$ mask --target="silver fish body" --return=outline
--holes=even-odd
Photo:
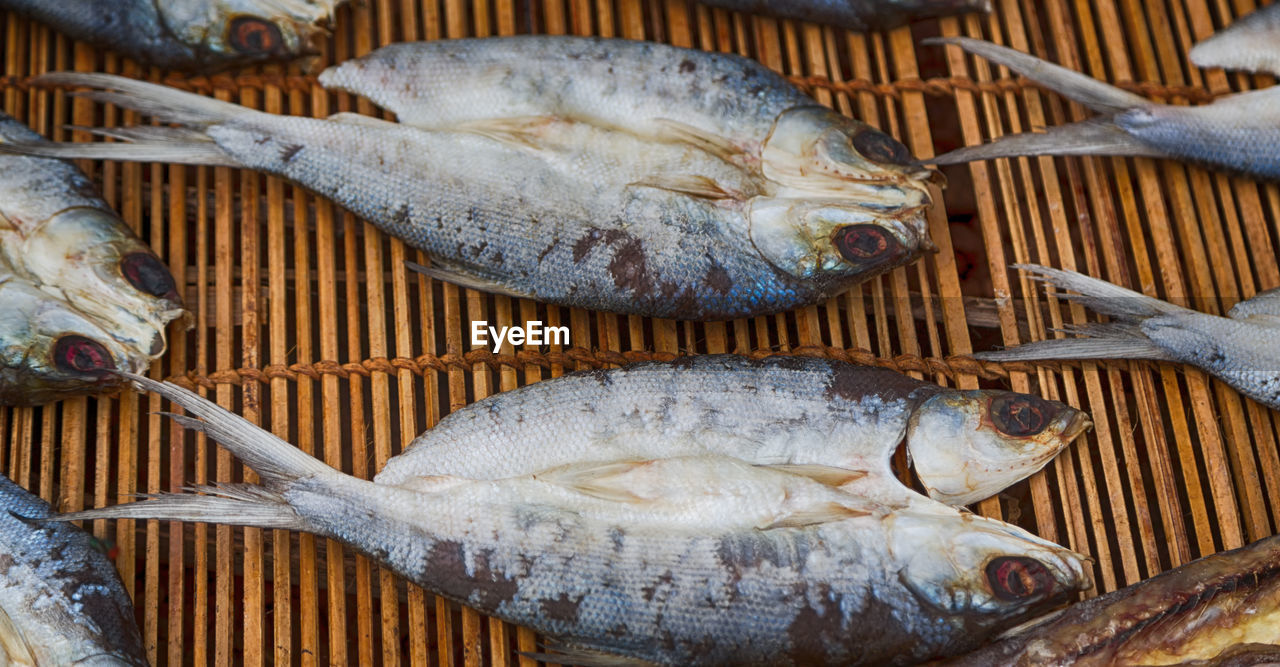
[[[991,496],[1043,467],[1090,424],[1084,414],[1060,403],[1014,392],[950,390],[887,370],[813,358],[781,357],[753,360],[733,355],[712,355],[571,374],[495,395],[451,413],[391,460],[374,480],[392,486],[432,476],[497,479],[530,474],[575,462],[637,460],[703,455],[730,456],[759,465],[811,465],[858,471],[879,479],[894,480],[889,458],[903,443],[929,496],[952,505],[968,504]],[[879,495],[883,502],[898,502],[907,489],[898,484]],[[854,478],[845,486],[864,494],[874,480]]]
[[[429,274],[464,286],[571,306],[678,319],[726,319],[777,312],[823,300],[863,280],[914,260],[930,248],[925,221],[930,173],[916,166],[904,147],[885,134],[783,91],[777,77],[741,58],[635,42],[527,37],[483,48],[467,39],[456,48],[507,61],[528,48],[571,68],[567,53],[650,54],[649,68],[676,65],[675,79],[634,64],[613,83],[626,91],[592,107],[593,92],[608,85],[608,67],[581,71],[583,82],[558,96],[536,95],[521,107],[523,92],[560,79],[515,67],[516,93],[502,91],[502,77],[487,79],[489,88],[461,86],[462,105],[443,101],[438,112],[408,83],[416,65],[439,74],[438,51],[415,44],[334,69],[326,79],[386,102],[423,126],[342,114],[325,119],[274,116],[152,84],[103,75],[54,74],[45,82],[99,87],[91,96],[141,110],[196,129],[130,128],[131,145],[77,144],[9,149],[53,156],[90,156],[243,166],[290,178],[333,200],[433,256]],[[687,60],[703,72],[753,71],[766,104],[754,122],[737,119],[750,102],[715,103],[717,96],[690,92],[674,100],[660,119],[646,88],[680,89],[679,65]],[[467,115],[471,100],[494,99],[500,113],[539,112],[534,116]],[[706,87],[760,101],[719,76],[707,76]],[[642,100],[634,113],[613,111],[631,99]]]
[[[835,26],[855,31],[880,30],[894,27],[919,19],[965,13],[990,11],[990,0],[703,0],[706,4],[733,10],[787,19],[806,21]]]
[[[62,518],[162,517],[305,530],[344,541],[426,588],[508,621],[532,627],[562,646],[669,664],[905,664],[954,653],[1090,584],[1084,558],[1005,524],[959,511],[922,497],[909,508],[893,509],[792,471],[714,455],[589,465],[497,480],[456,479],[431,487],[377,484],[346,476],[190,392],[135,376],[134,380],[171,398],[202,419],[178,418],[185,426],[205,431],[233,450],[262,476],[263,486],[238,485],[68,515]]]
[[[1242,70],[1280,74],[1280,5],[1273,4],[1262,7],[1239,19],[1226,28],[1194,46],[1189,54],[1191,61],[1197,66],[1203,68],[1217,67],[1232,70]]]
[[[1280,537],[1270,537],[1238,549],[1201,558],[1139,583],[1075,604],[1061,614],[947,664],[956,667],[1000,664],[1014,667],[1116,665],[1274,665],[1280,658]]]
[[[111,49],[145,64],[171,69],[206,70],[277,60],[286,60],[312,53],[311,39],[324,31],[315,24],[329,18],[341,0],[167,0],[160,2],[149,0],[0,0],[0,9],[10,10],[48,24],[71,37]]]
[[[1101,116],[1039,132],[1007,135],[986,144],[959,149],[925,162],[942,165],[1006,157],[1045,155],[1101,155],[1172,158],[1265,180],[1280,180],[1280,87],[1225,96],[1208,105],[1192,106],[1161,105],[1079,73],[1011,49],[975,39],[954,37],[929,39],[929,43],[952,44],[996,62],[1098,112]]]
[[[175,281],[154,253],[142,243],[96,194],[88,179],[75,167],[60,160],[0,154],[0,305],[5,306],[0,317],[0,404],[34,404],[77,393],[96,392],[118,384],[118,379],[106,372],[113,369],[140,371],[166,348],[165,326],[183,312]],[[14,119],[0,113],[0,146],[12,143],[48,143]]]
[[[1082,274],[1034,265],[1016,265],[1059,287],[1078,293],[1062,295],[1117,320],[1113,323],[1088,325],[1071,330],[1089,337],[1041,341],[994,352],[985,352],[974,356],[994,360],[1073,359],[1119,358],[1176,361],[1197,366],[1248,396],[1274,409],[1280,409],[1280,348],[1274,343],[1280,331],[1280,299],[1274,289],[1239,303],[1224,318],[1186,309]]]
[[[92,537],[73,525],[41,521],[52,514],[48,504],[6,478],[0,477],[0,602],[0,662],[19,665],[147,665],[132,604],[110,559],[96,546]]]

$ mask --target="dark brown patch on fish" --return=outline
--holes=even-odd
[[[852,402],[857,402],[874,395],[886,401],[904,400],[935,393],[928,384],[887,369],[841,364],[834,364],[832,368],[831,378],[824,395],[830,400],[839,399]],[[933,386],[937,391],[941,391],[939,387]]]
[[[708,288],[722,295],[728,294],[733,286],[733,281],[728,272],[724,267],[713,263],[707,272],[704,282]]]
[[[582,596],[572,599],[562,592],[556,599],[542,598],[539,602],[541,611],[547,618],[568,623],[577,623]]]
[[[441,593],[459,600],[463,600],[483,609],[492,610],[502,603],[513,599],[519,590],[518,582],[502,573],[492,570],[488,551],[480,551],[472,555],[472,574],[468,574],[467,560],[463,544],[455,541],[442,541],[434,544],[428,554],[425,570],[438,585]]]
[[[590,253],[592,249],[602,241],[604,236],[604,232],[597,228],[591,228],[585,235],[578,239],[573,246],[573,261],[578,264]]]
[[[291,145],[286,145],[282,148],[280,156],[282,163],[290,163],[294,158],[303,148],[303,146],[299,144],[289,144]]]
[[[679,66],[679,71],[682,73],[689,73],[694,72],[697,68],[696,63],[688,59],[683,59]]]
[[[640,239],[618,232],[627,238],[616,249],[612,260],[607,268],[618,288],[631,290],[636,298],[645,298],[654,294],[654,285],[647,266],[647,254]]]

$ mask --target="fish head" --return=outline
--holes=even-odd
[[[179,0],[175,2],[157,3],[163,21],[176,38],[195,52],[199,65],[241,65],[267,61],[284,60],[319,54],[311,42],[328,31],[319,22],[328,19],[341,0],[205,0],[199,2]]]
[[[1092,587],[1087,557],[1037,537],[1015,526],[969,513],[926,510],[899,510],[887,516],[890,550],[895,562],[900,564],[899,578],[922,602],[946,614],[987,622],[997,622],[1034,613],[1063,600],[1071,594]]]
[[[100,321],[111,322],[113,339],[136,349],[135,353],[154,358],[162,354],[166,346],[165,325],[184,313],[175,281],[160,259],[110,212],[90,207],[76,207],[59,212],[29,232],[17,247],[23,255],[22,263],[47,291],[55,291],[74,308]]]
[[[11,278],[0,282],[0,300],[5,304],[6,317],[0,319],[0,404],[27,405],[40,404],[75,394],[98,393],[121,384],[115,370],[144,371],[149,358],[138,356],[115,340],[113,336],[65,302],[29,283]]]
[[[797,107],[780,114],[762,151],[762,170],[770,184],[766,194],[752,199],[748,211],[750,234],[755,249],[776,268],[798,279],[836,285],[848,285],[850,276],[865,279],[918,259],[924,252],[937,249],[929,239],[925,211],[932,201],[928,183],[933,173],[918,166],[904,145],[876,129],[822,107]]]
[[[916,473],[930,497],[953,506],[967,505],[989,497],[1040,470],[1064,448],[1093,424],[1086,414],[1063,403],[1016,392],[989,390],[943,392],[929,398],[911,415],[906,436],[907,449]]]

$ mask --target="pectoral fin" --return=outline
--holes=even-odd
[[[734,191],[727,190],[714,180],[705,176],[694,174],[687,175],[656,175],[628,185],[632,187],[647,187],[665,190],[693,197],[712,200],[729,199],[739,199],[743,198],[742,194]]]
[[[866,477],[869,473],[863,470],[857,470],[814,464],[777,464],[764,467],[808,478],[829,486],[838,487],[850,482]]]
[[[542,146],[539,140],[545,127],[560,120],[554,116],[529,116],[525,117],[483,119],[464,122],[451,126],[451,130],[481,135],[499,142],[524,148],[540,149]]]
[[[621,476],[646,464],[642,461],[624,461],[622,462],[595,462],[565,465],[532,475],[535,479],[572,489],[583,494],[614,502],[629,503],[641,502],[647,499],[627,487]]]
[[[405,261],[406,267],[413,271],[427,276],[431,278],[469,289],[508,296],[514,298],[522,298],[537,299],[536,295],[516,291],[489,279],[471,274],[460,268],[436,262],[430,267],[418,264],[411,261]]]
[[[790,513],[780,517],[768,525],[761,527],[762,531],[778,528],[796,528],[871,515],[870,511],[846,506],[841,504],[832,502]]]
[[[721,159],[727,162],[731,162],[742,154],[742,149],[729,140],[725,138],[678,121],[663,118],[655,120],[659,128],[655,138],[661,141],[689,144]]]

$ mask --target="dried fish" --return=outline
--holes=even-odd
[[[184,313],[173,277],[150,249],[140,241],[97,194],[86,176],[73,166],[58,160],[0,154],[0,301],[5,311],[0,320],[0,405],[42,403],[67,395],[100,391],[118,384],[118,378],[106,372],[113,369],[140,371],[166,349],[165,325]],[[0,144],[52,145],[17,121],[0,112]]]
[[[909,490],[897,483],[888,462],[903,443],[929,496],[950,505],[970,504],[992,495],[1039,470],[1091,424],[1085,414],[1063,404],[1016,392],[950,390],[888,370],[812,358],[782,357],[753,360],[734,355],[710,355],[571,374],[492,396],[450,414],[389,462],[374,481],[397,486],[433,476],[494,479],[525,475],[578,461],[650,459],[711,454],[730,456],[761,465],[815,465],[851,471],[838,485],[865,496],[874,480],[861,478],[866,474],[896,482],[876,495],[880,502],[901,504]],[[531,425],[545,425],[546,442],[530,442]]]
[[[954,667],[996,665],[1022,666],[1113,665],[1275,665],[1280,658],[1280,537],[1271,537],[1238,549],[1201,558],[1137,584],[1073,605],[1061,614],[948,664]]]
[[[146,667],[147,663],[132,603],[114,567],[92,537],[74,525],[41,521],[52,514],[49,504],[0,475],[0,543],[0,560],[4,565],[0,580],[0,661],[7,665],[132,665]]]
[[[943,165],[1006,157],[1050,155],[1101,155],[1169,158],[1187,161],[1264,180],[1280,180],[1280,86],[1223,97],[1208,105],[1180,106],[1159,104],[1076,72],[1011,49],[975,39],[952,37],[929,39],[926,43],[952,44],[1007,67],[1067,97],[1105,115],[1039,132],[1008,135],[986,144],[957,149],[925,163]]]
[[[912,507],[895,510],[830,486],[823,477],[711,455],[644,461],[590,462],[502,480],[452,479],[429,486],[375,484],[344,475],[254,425],[179,387],[131,375],[132,380],[175,401],[200,419],[175,415],[179,422],[219,440],[259,473],[263,484],[201,488],[208,495],[172,494],[137,503],[64,515],[64,519],[144,517],[204,521],[307,531],[342,540],[417,584],[504,620],[534,628],[576,655],[585,650],[669,664],[907,663],[955,653],[1090,584],[1084,557],[1000,522],[961,512],[921,496]]]
[[[325,32],[317,23],[328,19],[341,0],[118,0],[0,0],[0,9],[10,10],[49,25],[71,37],[113,50],[144,64],[173,69],[206,71],[231,66],[292,59],[316,53],[311,46],[312,39]]]
[[[1176,361],[1196,366],[1270,408],[1280,409],[1280,350],[1272,337],[1280,333],[1280,288],[1269,290],[1236,304],[1224,318],[1183,308],[1079,273],[1034,265],[1014,265],[1051,284],[1078,293],[1060,295],[1116,319],[1112,322],[1072,327],[1066,330],[1088,337],[1038,341],[1003,350],[976,354],[978,358],[1003,361],[1049,359],[1142,359]]]
[[[973,12],[989,12],[991,7],[990,0],[702,0],[707,4],[732,10],[769,16],[820,23],[856,31],[879,30],[895,27],[919,19]]]
[[[1280,74],[1280,4],[1273,4],[1258,9],[1193,47],[1189,54],[1191,61],[1200,68],[1217,67],[1232,70],[1242,70]]]
[[[402,61],[403,50],[364,62],[378,72],[357,89],[381,99],[425,127],[344,113],[325,119],[276,116],[149,83],[105,75],[63,73],[44,77],[44,83],[97,88],[88,96],[130,107],[191,129],[131,127],[132,144],[73,144],[7,147],[36,154],[242,166],[288,177],[339,203],[432,256],[429,275],[469,287],[558,304],[649,316],[707,320],[759,315],[816,303],[857,283],[911,261],[930,248],[924,214],[930,202],[929,172],[915,165],[905,147],[881,132],[790,94],[764,94],[769,104],[755,123],[733,119],[746,102],[717,106],[718,95],[676,97],[661,118],[643,85],[662,76],[622,76],[614,83],[626,92],[591,110],[592,77],[612,75],[600,67],[581,72],[582,83],[559,96],[570,116],[545,111],[549,98],[534,99],[524,106],[494,78],[489,89],[503,113],[537,112],[532,116],[466,118],[466,105],[443,104],[437,118],[420,95],[404,97],[404,79],[375,69]],[[570,42],[603,53],[654,54],[652,66],[688,61],[704,72],[753,69],[767,91],[786,84],[757,64],[732,56],[628,42]],[[711,77],[705,85],[758,102],[760,97]],[[356,90],[351,69],[339,68],[325,79]],[[629,99],[642,100],[635,114],[607,110]],[[533,44],[563,44],[560,38],[528,39]],[[461,100],[483,94],[463,87]],[[563,54],[572,48],[547,46],[544,50]]]

